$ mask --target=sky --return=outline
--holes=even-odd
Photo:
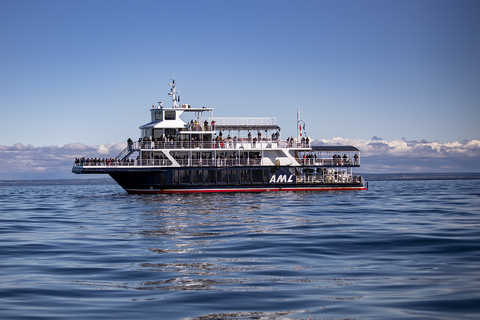
[[[259,117],[276,117],[284,139],[295,134],[297,108],[306,122],[307,134],[318,143],[347,143],[360,147],[363,153],[362,171],[371,172],[480,172],[480,130],[477,123],[480,115],[480,0],[363,0],[215,1],[81,0],[0,0],[0,179],[72,178],[71,165],[74,157],[100,155],[115,157],[128,138],[137,139],[140,133],[138,127],[150,121],[149,109],[160,100],[170,106],[168,82],[175,76],[182,103],[215,108],[214,116]]]

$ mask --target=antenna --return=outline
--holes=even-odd
[[[172,107],[174,108],[178,108],[178,104],[180,100],[179,92],[177,90],[176,92],[175,76],[174,74],[174,79],[170,79],[173,81],[170,83],[169,84],[171,87],[170,93],[167,94],[172,97]]]
[[[297,111],[297,143],[300,143],[302,135],[302,122],[303,124],[304,131],[305,131],[305,120],[301,120],[300,117],[300,112],[298,108]],[[306,136],[306,132],[303,133],[305,133]]]

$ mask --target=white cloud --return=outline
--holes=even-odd
[[[452,143],[440,143],[436,141],[432,142],[423,141],[419,142],[415,141],[398,140],[386,141],[376,137],[371,140],[357,140],[338,138],[339,137],[328,140],[324,139],[312,141],[312,145],[353,145],[360,149],[363,155],[367,157],[372,156],[388,156],[417,157],[444,157],[454,155],[461,155],[469,157],[476,157],[480,156],[480,141],[476,140],[472,140],[467,142],[461,143],[457,141]]]
[[[324,139],[312,141],[313,145],[353,145],[360,149],[362,158],[361,164],[363,172],[396,172],[400,173],[405,172],[476,172],[480,171],[480,141],[474,140],[464,142],[442,143],[438,142],[397,140],[387,141],[374,136],[371,140],[359,140],[345,139],[337,137],[329,140]]]
[[[24,145],[17,143],[12,146],[6,146],[0,145],[0,180],[17,179],[38,179],[61,178],[77,178],[70,172],[75,158],[86,157],[114,157],[126,147],[126,143],[114,143],[90,146],[79,143],[73,143],[65,145],[36,147],[29,145]]]

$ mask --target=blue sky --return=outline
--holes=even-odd
[[[480,2],[475,0],[333,1],[145,1],[100,0],[96,1],[0,0],[0,144],[5,152],[17,144],[38,148],[79,144],[90,146],[115,144],[139,137],[139,126],[149,121],[149,107],[159,101],[168,102],[169,79],[175,74],[183,103],[215,108],[215,116],[244,116],[276,117],[284,138],[295,134],[296,109],[300,109],[311,140],[342,138],[361,141],[421,141],[446,145],[479,140],[480,96]]]

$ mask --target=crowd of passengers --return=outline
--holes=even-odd
[[[154,147],[171,146],[174,144],[187,147],[193,145],[193,147],[199,147],[202,142],[210,142],[204,137],[194,136],[189,139],[187,136],[178,135],[173,137],[163,135],[159,138],[153,138],[149,137],[139,138],[138,142],[141,148],[147,147],[149,143],[155,143]],[[225,139],[223,136],[223,132],[221,130],[213,141],[215,148],[222,148],[229,144],[235,146],[239,139],[235,136],[232,138],[229,134]],[[251,132],[249,132],[246,141],[252,142],[255,147],[258,141],[268,141],[266,137],[262,138],[262,134],[258,130],[257,136],[252,138]],[[280,135],[278,131],[271,134],[271,142],[278,142]],[[129,138],[127,141],[129,149],[133,149],[133,141]],[[294,140],[293,138],[288,138],[287,142],[290,147],[293,146]],[[302,138],[302,143],[309,143],[308,138]]]
[[[339,153],[335,153],[332,158],[333,158],[333,164],[340,165],[347,164],[349,159],[346,153],[345,155],[344,153],[343,158]],[[314,153],[307,153],[309,154],[304,154],[303,157],[304,163],[310,163],[312,159],[315,160],[317,159],[317,155]],[[354,164],[358,166],[358,156],[356,153],[354,156]]]
[[[203,126],[199,124],[197,120],[191,120],[189,124],[188,122],[188,130],[191,131],[215,131],[215,123],[217,123],[213,120],[209,125],[208,121],[205,120]]]
[[[88,158],[82,157],[84,158],[75,158],[75,164],[78,165],[87,165],[91,166],[100,165],[124,165],[133,164],[134,160],[132,159],[128,160],[124,160],[113,158]]]

